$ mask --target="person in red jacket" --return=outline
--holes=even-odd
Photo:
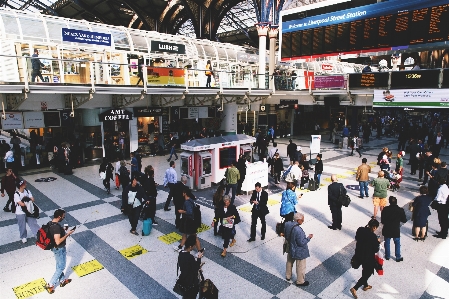
[[[8,196],[8,200],[3,210],[6,212],[11,212],[15,213],[14,197],[14,193],[16,189],[16,177],[11,168],[7,168],[6,173],[6,174],[1,180],[1,196],[4,197],[6,192]],[[8,208],[11,203],[11,209]]]

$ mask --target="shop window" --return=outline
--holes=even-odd
[[[203,158],[203,167],[202,174],[203,176],[208,175],[212,174],[211,173],[211,158]]]
[[[181,157],[181,175],[190,175],[188,174],[188,170],[189,164],[188,157]]]
[[[222,148],[219,149],[219,165],[220,169],[222,169],[231,166],[232,162],[237,160],[237,147],[235,146],[232,147]]]

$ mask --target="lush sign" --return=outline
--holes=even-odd
[[[185,54],[185,45],[181,44],[170,43],[157,41],[151,41],[151,51],[154,52],[162,52],[180,54]]]

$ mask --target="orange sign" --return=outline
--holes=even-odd
[[[148,85],[185,85],[184,74],[184,69],[174,68],[147,67],[147,71]]]

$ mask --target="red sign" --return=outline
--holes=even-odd
[[[324,62],[321,66],[322,70],[325,71],[332,71],[333,69],[333,65],[331,64],[324,64]]]
[[[188,162],[189,176],[192,177],[193,175],[193,168],[192,157],[190,154]]]

